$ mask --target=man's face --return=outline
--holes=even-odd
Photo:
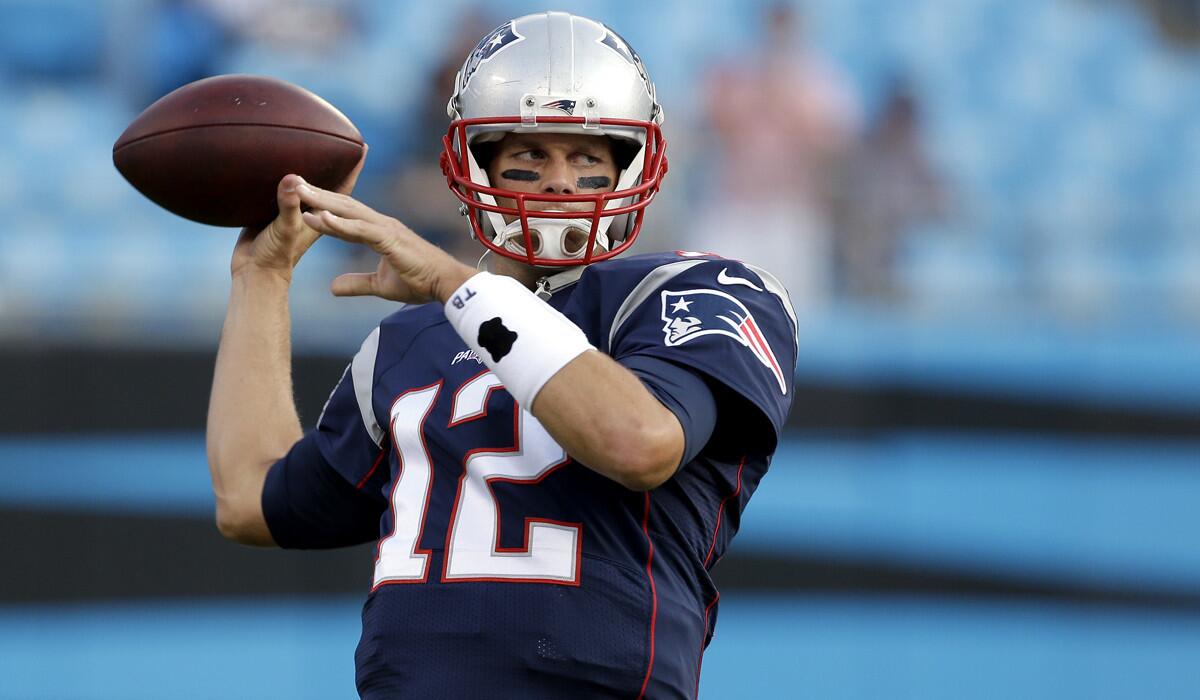
[[[564,195],[581,195],[607,193],[615,189],[618,172],[611,141],[608,137],[577,134],[527,134],[507,133],[497,146],[495,155],[486,170],[492,186],[519,192]],[[593,204],[589,202],[549,202],[529,201],[527,209],[593,212]],[[515,203],[512,199],[497,197],[501,206],[514,207]],[[506,216],[506,223],[515,218]]]

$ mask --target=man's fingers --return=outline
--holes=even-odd
[[[303,203],[314,209],[328,210],[343,218],[358,219],[366,221],[380,221],[385,217],[367,206],[347,195],[322,189],[305,182],[296,188]]]
[[[277,202],[280,214],[280,221],[287,230],[297,230],[301,228],[303,223],[301,216],[301,199],[298,189],[305,181],[297,175],[289,174],[280,181],[277,190]]]
[[[303,221],[310,227],[323,234],[332,236],[349,242],[364,244],[375,248],[382,240],[384,233],[381,228],[360,220],[340,217],[327,210],[307,212],[302,213]]]
[[[377,295],[375,273],[346,273],[339,276],[332,281],[331,290],[334,295],[340,297]]]

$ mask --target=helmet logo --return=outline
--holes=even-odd
[[[524,40],[515,30],[514,21],[510,20],[492,31],[482,39],[468,58],[462,70],[461,86],[465,87],[469,82],[471,77],[481,64],[491,59],[497,52],[514,43]]]
[[[648,73],[639,55],[627,41],[609,27],[604,26],[605,35],[596,42],[608,47],[634,66],[641,77],[646,83],[652,99],[656,99],[653,85],[650,80]]]
[[[615,32],[609,28],[605,27],[606,31],[604,36],[598,42],[610,48],[619,54],[629,62],[640,68],[641,64],[641,59],[631,45]]]
[[[561,111],[569,115],[573,115],[576,103],[576,100],[564,99],[559,99],[541,105],[542,108],[547,108]]]

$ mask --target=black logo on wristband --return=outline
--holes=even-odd
[[[478,344],[489,352],[494,362],[498,362],[510,352],[518,334],[508,329],[502,322],[501,317],[495,317],[481,324],[478,335]]]

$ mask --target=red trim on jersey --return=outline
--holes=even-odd
[[[697,665],[695,690],[694,695],[698,697],[698,692],[702,665],[704,652],[707,646],[706,642],[709,634],[709,619],[710,611],[719,599],[720,595],[719,590],[714,596],[713,600],[707,605],[704,611],[704,620],[705,624],[704,633],[702,637],[699,657]]]
[[[479,582],[544,583],[578,587],[581,583],[581,572],[583,529],[581,522],[567,522],[544,518],[525,517],[524,522],[523,546],[515,548],[504,548],[500,547],[501,504],[492,487],[492,482],[499,481],[524,485],[538,484],[555,471],[571,463],[572,459],[568,454],[563,461],[551,466],[536,479],[530,480],[498,476],[484,479],[496,509],[494,551],[498,553],[529,553],[530,523],[538,522],[574,528],[576,542],[574,572],[571,580],[522,577],[448,577],[448,570],[455,524],[461,505],[462,490],[468,476],[467,464],[472,456],[481,453],[498,454],[520,452],[520,422],[521,408],[514,399],[513,425],[514,445],[508,448],[476,448],[469,451],[463,456],[463,471],[459,479],[447,531],[441,578],[442,583]]]
[[[366,475],[356,484],[356,488],[361,490],[373,475],[382,462],[384,457],[389,451],[386,447],[381,444],[379,453],[374,463]]]
[[[642,700],[645,696],[647,686],[651,677],[654,662],[655,648],[655,632],[657,609],[657,594],[652,570],[653,552],[653,545],[648,528],[651,501],[649,490],[644,495],[644,502],[643,531],[645,535],[648,548],[646,570],[649,580],[652,596],[652,609],[650,625],[650,647],[649,658],[645,677],[637,699]]]
[[[734,491],[722,500],[718,508],[710,547],[706,555],[704,562],[704,567],[708,568],[715,549],[715,547],[725,505],[731,498],[735,498],[740,492],[742,484],[742,474],[747,459],[744,455],[738,468],[736,487]]]
[[[457,420],[453,419],[456,414],[459,397],[462,391],[474,382],[492,372],[489,368],[485,368],[464,382],[455,393],[450,412],[450,418],[446,428],[454,427],[484,417],[488,414],[488,405],[492,392],[504,388],[503,384],[496,384],[488,388],[482,402],[483,407],[481,411],[465,416]]]
[[[395,420],[392,415],[395,405],[407,395],[423,391],[435,386],[438,388],[418,424],[422,427],[418,430],[430,472],[417,534],[414,540],[413,554],[425,554],[422,578],[418,579],[384,579],[373,585],[372,592],[384,585],[424,583],[428,580],[430,549],[420,549],[420,543],[423,536],[434,479],[434,465],[426,441],[426,434],[423,428],[425,422],[436,405],[444,380],[439,380],[434,383],[407,391],[397,397],[389,409],[389,434],[392,438],[393,448],[396,452],[398,467],[389,496],[389,507],[393,520],[393,530],[391,534],[381,539],[377,545],[374,565],[378,566],[381,551],[385,542],[395,536],[396,524],[394,493],[400,482],[404,468],[403,457],[399,450],[393,433]]]
[[[741,325],[741,327],[747,328],[752,341],[762,355],[768,359],[772,370],[781,384],[781,386],[786,386],[784,380],[783,373],[768,343],[762,335],[760,330],[757,326],[752,317],[748,317]]]

